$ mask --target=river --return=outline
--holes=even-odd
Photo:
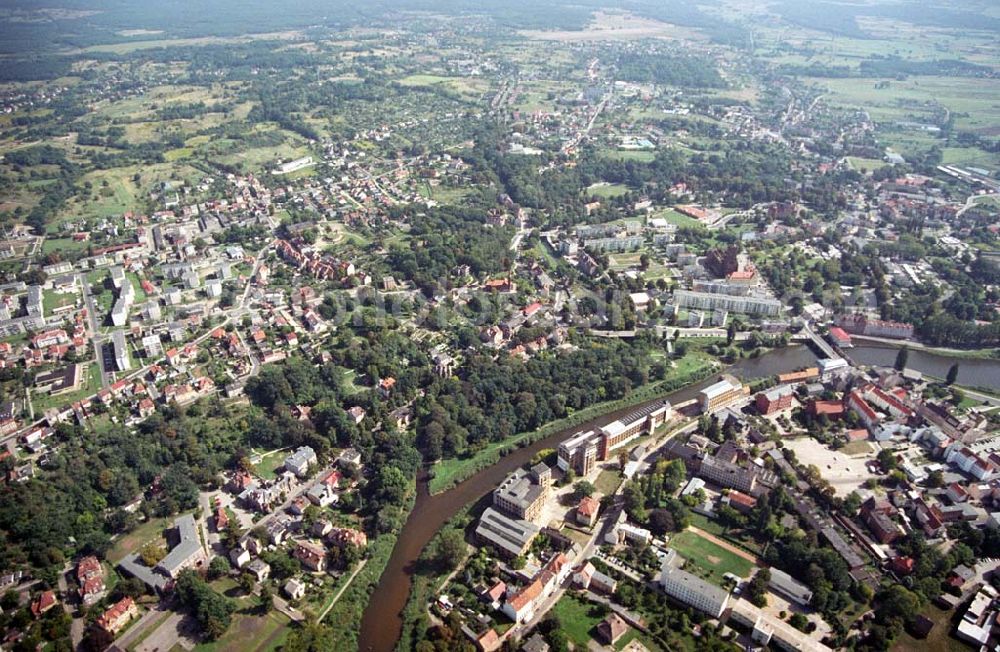
[[[395,647],[402,629],[401,613],[409,596],[413,568],[423,549],[439,529],[462,508],[486,495],[509,474],[528,461],[541,449],[555,447],[568,436],[580,430],[603,425],[636,407],[632,406],[605,414],[591,421],[553,434],[526,447],[518,449],[449,490],[432,496],[428,492],[426,475],[419,478],[415,505],[401,531],[388,563],[364,613],[359,636],[359,650],[375,652],[391,652]],[[748,379],[778,374],[813,365],[817,357],[804,345],[770,351],[758,358],[742,360],[728,370],[732,374]],[[693,399],[701,389],[715,381],[714,377],[674,392],[666,397],[674,404]]]
[[[959,363],[958,384],[969,387],[1000,391],[1000,360],[981,358],[966,358],[954,357],[911,348],[908,353],[907,367],[940,379],[945,378],[950,367],[955,363]],[[888,344],[878,344],[866,343],[844,351],[856,364],[890,366],[894,364],[899,347]]]

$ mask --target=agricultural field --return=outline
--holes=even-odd
[[[469,101],[478,101],[490,88],[490,82],[486,79],[466,77],[447,77],[424,74],[414,74],[400,79],[399,83],[404,86],[413,87],[439,87],[458,95],[463,99]]]

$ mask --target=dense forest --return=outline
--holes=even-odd
[[[652,83],[678,87],[695,88],[722,88],[726,85],[712,60],[689,55],[626,53],[618,59],[618,78],[622,80],[643,83]]]

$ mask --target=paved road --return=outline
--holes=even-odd
[[[147,611],[120,637],[115,642],[115,646],[120,649],[125,650],[131,646],[151,627],[155,624],[160,617],[169,612],[169,610],[165,604],[161,603]]]

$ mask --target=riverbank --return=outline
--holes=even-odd
[[[345,650],[358,648],[359,624],[369,604],[371,596],[381,577],[395,548],[399,533],[393,532],[377,536],[366,549],[367,558],[365,564],[357,573],[339,596],[335,604],[324,613],[321,620],[329,627],[334,645],[332,649]],[[406,515],[414,508],[416,492],[412,492],[405,506]]]
[[[945,357],[983,360],[1000,360],[1000,348],[968,349],[958,349],[942,347],[936,347],[913,341],[883,338],[861,335],[851,335],[852,340],[857,340],[884,345],[888,348],[900,349],[904,346],[911,350],[922,351]]]
[[[409,596],[401,614],[402,626],[396,650],[400,652],[410,652],[428,626],[429,621],[427,606],[433,596],[444,587],[447,577],[439,577],[428,565],[430,551],[435,550],[437,543],[446,531],[454,529],[462,532],[464,538],[466,529],[473,523],[472,513],[477,503],[472,503],[463,508],[446,522],[427,545],[413,574]]]
[[[426,473],[418,479],[418,491],[416,503],[402,530],[385,570],[370,600],[361,622],[359,649],[365,652],[392,652],[399,642],[402,626],[402,612],[409,600],[413,573],[418,569],[418,561],[427,545],[444,525],[463,509],[484,497],[510,473],[527,462],[542,449],[551,448],[580,428],[598,427],[631,411],[634,406],[596,415],[590,422],[562,430],[510,452],[495,464],[486,467],[450,490],[432,496],[428,493]],[[775,349],[755,358],[746,358],[727,368],[727,372],[749,381],[815,365],[816,357],[809,348],[800,346]],[[693,399],[710,381],[691,382],[673,393],[649,401],[667,399],[676,404]]]
[[[428,488],[432,495],[446,491],[486,467],[494,464],[509,453],[562,430],[574,427],[607,412],[631,406],[666,395],[686,385],[703,380],[720,369],[722,365],[706,354],[694,351],[678,361],[676,366],[668,371],[666,378],[635,390],[625,398],[595,404],[579,410],[559,420],[548,423],[534,431],[520,434],[506,440],[493,443],[466,458],[455,458],[437,462],[432,468]]]
[[[961,357],[952,350],[950,355],[941,354],[924,347],[910,347],[906,367],[920,372],[927,378],[939,379],[946,378],[952,366],[957,365],[959,369],[955,385],[975,391],[994,393],[1000,392],[1000,360],[986,356],[987,350],[976,351],[979,355],[968,357]],[[863,340],[858,339],[855,348],[849,350],[848,354],[856,364],[890,367],[894,365],[897,354],[904,343]]]

